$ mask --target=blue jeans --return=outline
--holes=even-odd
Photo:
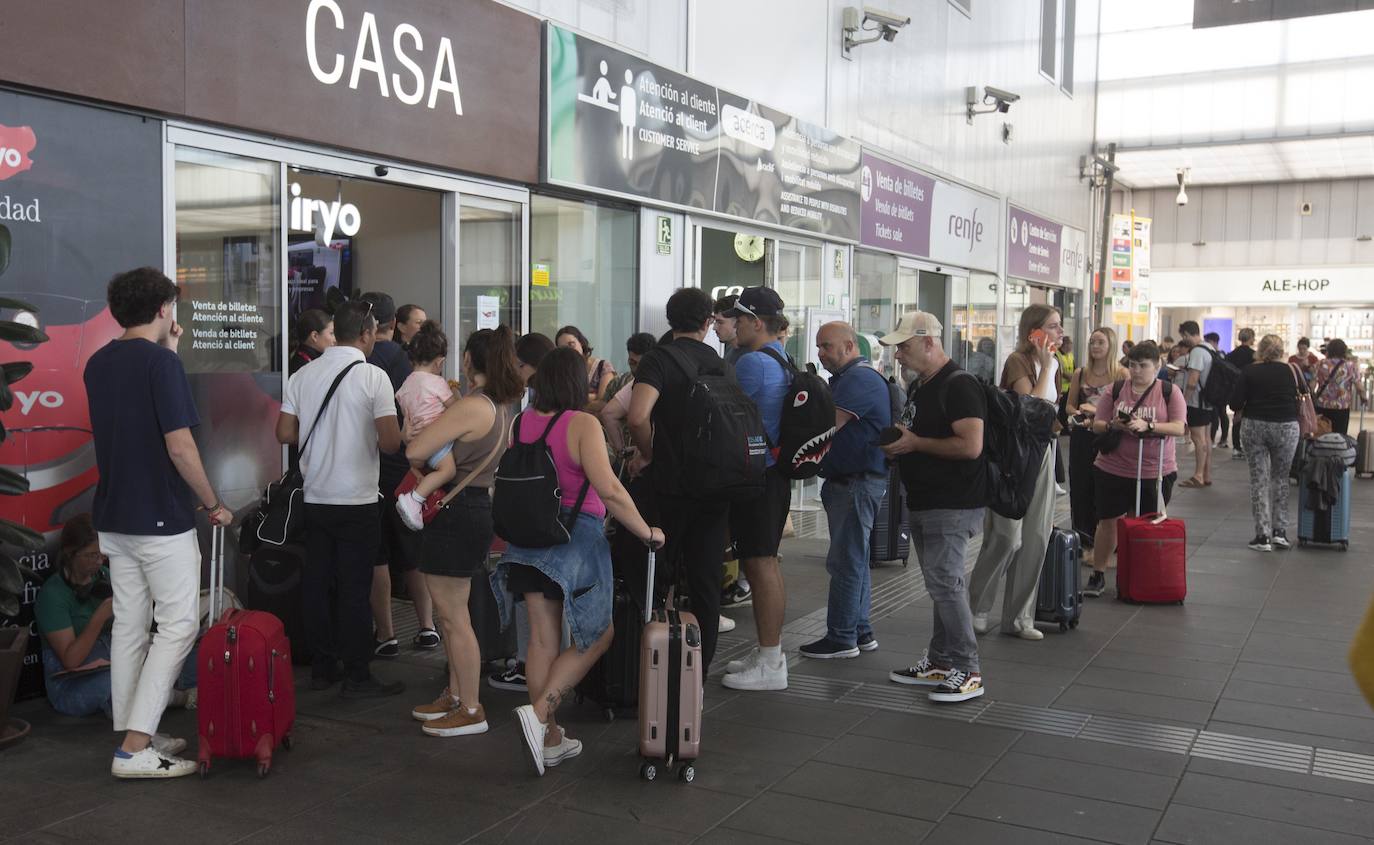
[[[53,708],[64,715],[75,716],[88,716],[102,711],[107,718],[112,718],[112,695],[109,667],[76,676],[55,675],[63,670],[60,659],[45,643],[42,649],[46,695]],[[184,663],[174,687],[177,691],[196,687],[198,642]],[[110,659],[111,636],[107,632],[98,638],[85,662]]]
[[[848,477],[844,481],[826,480],[822,486],[821,499],[826,513],[830,536],[830,545],[826,561],[830,582],[827,612],[827,637],[841,645],[853,647],[859,638],[873,633],[869,617],[871,602],[870,543],[875,517],[886,490],[887,478],[884,474]]]

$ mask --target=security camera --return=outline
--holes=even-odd
[[[1179,189],[1175,199],[1176,204],[1181,207],[1188,203],[1188,197],[1186,193],[1186,183],[1190,173],[1190,168],[1179,168],[1176,173],[1176,177]]]
[[[863,10],[864,21],[876,23],[883,27],[900,28],[907,26],[911,21],[910,17],[865,6]]]
[[[966,114],[967,122],[971,125],[976,115],[997,112],[1005,114],[1009,112],[1012,104],[1020,100],[1020,95],[991,86],[983,86],[983,96],[979,98],[977,86],[968,86],[966,90]],[[984,109],[975,108],[980,103],[991,107]]]
[[[991,86],[984,86],[985,99],[991,99],[995,100],[1000,104],[1004,104],[1009,105],[1016,102],[1021,98],[1020,95]]]
[[[894,41],[900,29],[909,25],[911,18],[869,7],[862,8],[851,6],[843,9],[842,24],[842,56],[847,59],[852,59],[851,52],[853,48],[881,40],[889,42]],[[859,33],[871,33],[871,37],[859,38]]]

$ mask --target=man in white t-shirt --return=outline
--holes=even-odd
[[[1188,320],[1179,325],[1180,343],[1190,349],[1183,369],[1179,371],[1177,386],[1183,390],[1187,405],[1187,423],[1190,439],[1194,446],[1195,470],[1193,476],[1178,485],[1184,488],[1200,488],[1211,484],[1212,443],[1210,435],[1210,427],[1216,410],[1211,408],[1202,397],[1202,390],[1208,380],[1213,362],[1212,352],[1203,340],[1201,329],[1196,321]]]
[[[370,598],[371,582],[380,540],[379,451],[394,453],[402,444],[391,380],[383,370],[365,362],[375,343],[377,326],[370,302],[348,302],[334,313],[336,344],[290,377],[275,430],[280,443],[302,446],[299,465],[304,479],[306,559],[303,583],[304,619],[312,661],[311,689],[324,689],[340,678],[339,660],[343,661],[342,696],[359,698],[400,694],[403,683],[383,684],[370,673],[369,661],[373,653]],[[336,590],[336,611],[330,600],[331,584]]]

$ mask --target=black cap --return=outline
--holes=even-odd
[[[771,288],[763,287],[749,287],[742,291],[733,307],[723,312],[722,316],[732,317],[745,316],[761,317],[778,315],[782,313],[784,308],[784,303],[780,296]]]
[[[395,319],[396,315],[396,306],[393,298],[388,294],[381,292],[369,292],[361,295],[360,300],[371,302],[373,306],[372,315],[379,325],[383,325]]]

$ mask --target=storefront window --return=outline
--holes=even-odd
[[[560,327],[574,324],[588,339],[596,355],[612,361],[621,372],[628,366],[624,344],[637,327],[637,214],[633,210],[592,202],[537,196],[531,197],[531,251],[530,330],[553,337]]]
[[[461,200],[459,235],[460,328],[452,339],[456,345],[476,330],[505,324],[518,333],[521,327],[520,288],[521,209],[518,204],[463,196]]]
[[[954,315],[953,322],[956,328],[956,337],[966,342],[963,348],[968,352],[968,361],[965,368],[987,382],[994,383],[1000,375],[998,371],[999,351],[997,341],[997,313],[998,279],[993,275],[975,272],[966,280],[956,279],[953,288]]]
[[[777,274],[776,289],[785,304],[784,312],[790,323],[785,349],[797,363],[815,362],[814,337],[819,328],[820,315],[813,319],[813,312],[822,307],[821,294],[822,275],[820,246],[780,242],[777,246]]]
[[[266,483],[280,473],[280,451],[271,426],[279,407],[282,388],[280,314],[280,167],[277,163],[178,147],[175,168],[177,283],[182,287],[177,317],[185,332],[178,349],[189,377],[201,421],[195,432],[206,470],[226,504],[235,509],[255,500]]]

